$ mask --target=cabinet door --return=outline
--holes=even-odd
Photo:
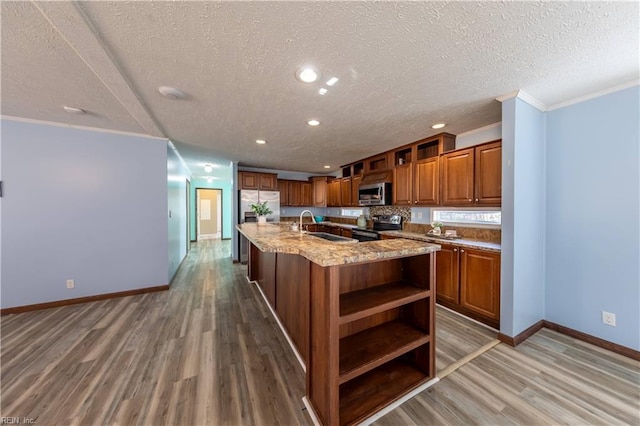
[[[439,176],[438,157],[434,157],[418,162],[415,167],[414,190],[414,205],[427,205],[431,206],[438,205],[439,201]]]
[[[475,202],[480,205],[488,205],[501,206],[502,149],[502,145],[501,141],[483,145],[475,148]]]
[[[259,190],[271,190],[269,191],[277,190],[277,175],[264,173],[258,173],[259,185]]]
[[[474,203],[474,149],[470,148],[445,154],[440,157],[442,170],[441,174],[442,182],[442,205],[462,206],[466,205],[470,205]]]
[[[327,205],[333,207],[340,207],[340,180],[336,179],[328,183],[328,190]]]
[[[327,207],[327,178],[312,178],[313,198],[313,207]]]
[[[391,239],[397,239],[398,237],[392,235],[382,234],[380,235],[382,240]]]
[[[362,175],[356,175],[352,177],[351,186],[351,206],[359,206],[359,198],[358,191],[359,185],[362,179]]]
[[[393,196],[393,205],[412,205],[412,164],[408,164],[401,165],[394,167]]]
[[[436,253],[436,294],[438,302],[450,307],[450,304],[458,305],[460,301],[459,288],[459,248],[451,245],[441,244],[441,250]]]
[[[280,193],[280,205],[283,206],[289,206],[288,201],[288,181],[281,179],[277,181],[278,189]]]
[[[460,299],[461,306],[466,309],[493,320],[499,321],[500,317],[500,254],[472,249],[460,249],[461,258]]]
[[[301,189],[300,182],[296,181],[288,181],[287,192],[288,190],[288,206],[301,206]]]
[[[302,182],[300,183],[301,191],[301,205],[304,206],[311,206],[312,204],[312,184],[308,182]]]
[[[251,189],[258,190],[259,186],[258,173],[250,172],[239,172],[241,189]]]
[[[336,226],[332,227],[330,227],[329,233],[333,234],[334,235],[341,235],[341,228]]]
[[[346,178],[342,178],[340,182],[340,206],[351,206],[352,186],[351,176]]]
[[[352,238],[352,231],[351,229],[343,228],[341,230],[341,236],[345,237]]]

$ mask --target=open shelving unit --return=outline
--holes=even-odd
[[[324,425],[351,425],[362,421],[417,387],[431,380],[435,375],[434,311],[435,307],[435,253],[395,259],[388,259],[362,264],[342,265],[328,268],[312,267],[311,298],[314,302],[311,311],[311,353],[307,381],[307,396],[317,416]]]

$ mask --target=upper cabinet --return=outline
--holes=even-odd
[[[329,182],[327,186],[327,207],[341,207],[341,179],[337,178]]]
[[[439,170],[439,155],[455,148],[455,135],[442,133],[436,136],[415,142],[410,145],[395,150],[392,155],[394,162],[393,205],[438,206],[440,201]]]
[[[328,178],[323,176],[324,177],[312,177],[310,178],[312,186],[312,205],[315,207],[327,207],[327,184]]]
[[[448,206],[469,206],[473,205],[496,206],[501,206],[501,166],[502,162],[501,141],[495,141],[489,143],[447,153],[440,157],[441,175],[441,204]]]
[[[475,148],[475,202],[480,205],[490,205],[497,206],[501,205],[502,157],[502,145],[501,141],[498,141],[482,145]]]
[[[312,182],[279,179],[277,185],[280,192],[280,206],[312,206],[313,202],[313,189]]]
[[[277,180],[277,175],[275,174],[239,171],[241,172],[238,172],[240,189],[265,190],[274,191],[278,191]]]

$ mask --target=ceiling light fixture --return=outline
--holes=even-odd
[[[314,67],[307,65],[298,68],[295,75],[297,79],[305,83],[312,83],[319,79],[319,72]]]
[[[339,79],[335,77],[333,77],[327,81],[326,84],[329,86],[333,86]]]
[[[310,120],[306,123],[311,126],[317,126],[321,123],[317,120],[313,119]]]
[[[82,109],[74,107],[64,106],[64,110],[69,113],[82,115],[86,113],[86,111]]]
[[[172,87],[166,86],[160,86],[158,89],[159,93],[160,93],[164,96],[170,99],[176,100],[183,99],[186,97],[185,93],[178,89]]]
[[[210,183],[212,182],[212,178],[210,176],[208,179],[207,177],[207,182]]]
[[[431,126],[432,129],[440,129],[444,127],[445,127],[446,124],[444,123],[438,123]]]
[[[213,168],[214,167],[210,164],[208,163],[206,164],[205,164],[204,168],[205,172],[209,173],[212,172]]]
[[[332,167],[329,165],[324,165],[325,170],[326,169],[330,169]]]
[[[329,91],[325,88],[320,88],[319,91],[318,91],[320,95],[324,95]]]
[[[256,140],[256,143],[259,144],[263,145],[267,143],[265,140],[261,140],[260,139]]]

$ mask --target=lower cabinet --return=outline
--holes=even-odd
[[[500,323],[500,254],[486,251],[445,244],[441,244],[441,249],[436,256],[436,292],[437,302],[444,306],[459,312],[495,328],[499,329]]]

